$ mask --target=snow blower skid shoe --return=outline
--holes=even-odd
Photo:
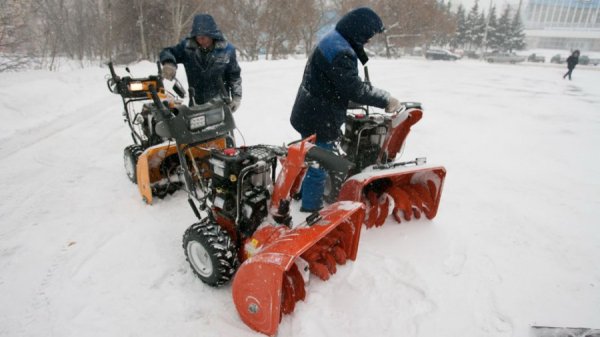
[[[276,334],[282,315],[293,313],[296,301],[303,300],[306,296],[305,283],[309,272],[322,280],[328,280],[331,274],[335,273],[337,264],[345,264],[347,260],[355,260],[356,256],[361,228],[365,212],[363,204],[355,202],[338,202],[322,210],[297,227],[290,229],[284,226],[269,226],[258,229],[251,240],[246,244],[245,251],[248,257],[238,270],[235,276],[232,289],[235,306],[242,320],[253,329],[270,336]]]

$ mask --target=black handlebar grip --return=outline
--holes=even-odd
[[[119,77],[117,76],[115,71],[114,68],[112,61],[108,63],[108,66],[112,77],[115,81],[115,82],[119,81]]]
[[[165,107],[162,102],[161,102],[155,87],[153,84],[149,85],[149,89],[151,94],[152,99],[159,112],[162,117],[166,119],[171,117],[172,114],[167,110],[165,110]]]

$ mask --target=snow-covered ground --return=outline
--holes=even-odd
[[[312,279],[306,301],[298,304],[294,313],[283,318],[278,336],[529,336],[531,325],[544,325],[600,328],[600,92],[600,70],[590,67],[576,67],[571,81],[561,79],[566,67],[542,67],[529,64],[507,65],[464,60],[453,62],[404,59],[370,61],[371,82],[402,99],[423,102],[426,113],[410,134],[402,159],[427,156],[429,163],[444,165],[448,172],[438,215],[433,221],[420,220],[399,224],[391,219],[380,229],[363,230],[357,260],[342,267],[328,282]],[[195,219],[181,191],[148,207],[123,172],[122,149],[132,141],[122,119],[120,98],[109,93],[104,82],[107,68],[91,68],[58,72],[37,71],[2,74],[0,93],[0,336],[257,336],[239,319],[231,298],[231,287],[211,289],[192,276],[180,245],[183,232]],[[244,98],[235,120],[247,144],[263,143],[280,144],[299,138],[287,122],[305,60],[242,62]],[[146,62],[131,66],[134,75],[142,76],[155,72],[154,64]]]

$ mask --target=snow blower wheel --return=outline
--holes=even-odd
[[[183,247],[185,251],[186,257],[195,275],[203,282],[214,287],[219,287],[227,283],[233,276],[238,266],[237,250],[228,233],[218,225],[206,220],[195,224],[188,228],[183,237]]]
[[[124,150],[124,166],[128,177],[132,182],[137,184],[137,176],[136,172],[137,162],[139,157],[143,151],[139,145],[133,145],[127,146]]]

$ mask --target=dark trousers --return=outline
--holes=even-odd
[[[563,74],[563,78],[566,78],[568,75],[569,80],[571,80],[571,76],[572,72],[574,69],[575,68],[569,68],[567,72],[567,74],[566,72],[564,76]]]

